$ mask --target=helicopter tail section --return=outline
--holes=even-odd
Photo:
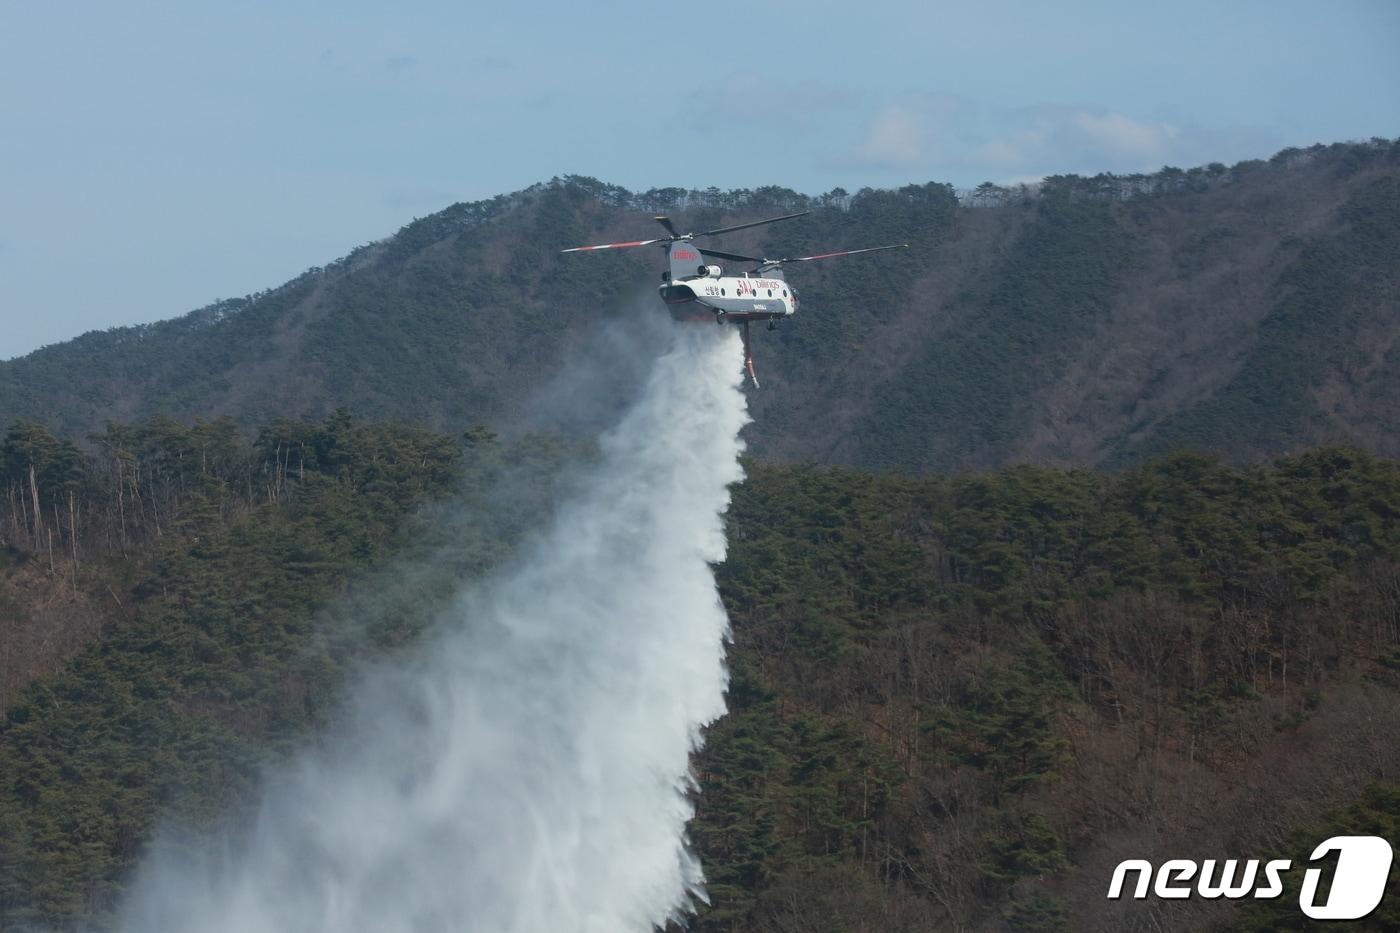
[[[670,281],[677,282],[704,274],[705,260],[697,247],[686,241],[667,244]]]

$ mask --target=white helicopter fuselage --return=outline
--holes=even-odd
[[[776,328],[778,320],[794,315],[799,301],[795,290],[786,282],[780,267],[788,263],[803,263],[898,248],[894,245],[845,250],[775,260],[696,246],[696,238],[710,237],[804,216],[809,210],[695,233],[679,233],[668,216],[654,217],[668,232],[665,237],[567,248],[563,254],[659,245],[665,248],[668,268],[662,274],[660,296],[675,319],[737,324],[742,335],[745,369],[754,386],[758,386],[750,343],[750,324],[766,320],[770,330]],[[753,264],[751,271],[738,275],[725,275],[720,266],[707,263],[707,258]]]
[[[791,316],[797,309],[797,292],[779,275],[768,273],[757,275],[731,276],[723,275],[719,266],[707,266],[705,274],[676,279],[668,278],[659,289],[661,297],[675,318],[686,320],[717,320],[721,323],[732,322],[771,321]]]

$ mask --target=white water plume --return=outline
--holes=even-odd
[[[118,928],[129,933],[370,933],[465,931],[473,933],[647,933],[684,909],[702,881],[700,867],[684,845],[690,758],[702,725],[723,714],[725,617],[710,567],[726,552],[722,524],[730,484],[741,479],[739,431],[748,418],[739,384],[737,335],[730,329],[677,327],[672,348],[658,359],[640,400],[602,440],[599,464],[549,530],[507,573],[460,598],[451,618],[410,665],[372,675],[359,689],[352,723],[327,746],[274,778],[247,838],[216,857],[194,859],[167,849],[141,871]]]

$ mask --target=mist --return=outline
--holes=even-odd
[[[740,380],[738,336],[729,328],[673,327],[635,402],[601,438],[598,459],[545,531],[496,577],[463,590],[428,638],[404,661],[366,673],[342,727],[270,778],[255,821],[211,851],[162,839],[138,874],[116,927],[124,933],[171,930],[206,933],[269,931],[425,931],[647,933],[703,897],[701,866],[687,848],[684,827],[691,816],[689,758],[701,741],[701,728],[724,712],[726,619],[710,567],[726,554],[722,522],[731,484],[741,480],[739,431],[748,420]]]
[[[598,323],[564,338],[572,343],[563,347],[558,372],[534,389],[514,415],[513,423],[501,430],[508,436],[538,431],[573,438],[591,438],[612,425],[640,397],[654,363],[670,343],[675,323],[665,315],[657,313],[657,290],[646,285]]]

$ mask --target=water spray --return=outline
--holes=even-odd
[[[138,877],[117,928],[125,933],[175,929],[189,933],[393,933],[458,930],[486,933],[648,933],[703,897],[701,868],[684,843],[691,812],[689,758],[700,742],[701,728],[723,713],[725,616],[710,568],[726,554],[722,523],[731,484],[741,479],[739,431],[747,420],[734,330],[677,326],[671,347],[659,357],[639,400],[602,439],[600,460],[549,529],[497,578],[460,595],[444,623],[410,662],[374,672],[359,686],[347,726],[269,780],[255,824],[222,851],[195,858],[159,844]]]

